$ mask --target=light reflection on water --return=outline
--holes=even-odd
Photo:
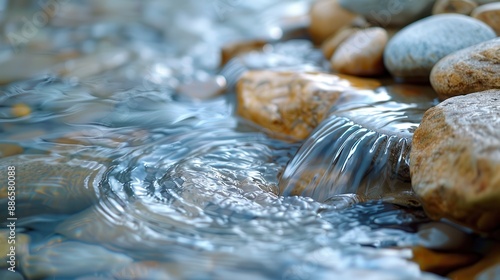
[[[66,240],[76,240],[103,246],[120,255],[103,259],[111,271],[101,268],[101,276],[124,276],[132,270],[142,277],[192,279],[229,278],[234,275],[259,279],[327,279],[335,275],[346,279],[368,273],[389,279],[419,279],[423,276],[416,265],[407,260],[412,253],[404,249],[388,249],[397,246],[409,246],[416,243],[413,225],[426,220],[422,214],[379,203],[355,204],[357,197],[341,196],[326,203],[320,203],[305,197],[278,197],[279,176],[300,145],[274,140],[239,123],[232,115],[231,106],[221,98],[210,102],[193,104],[171,101],[146,107],[148,111],[144,114],[140,103],[128,111],[126,118],[113,123],[115,128],[98,125],[102,120],[96,120],[94,125],[66,124],[60,122],[61,113],[53,113],[48,120],[40,121],[33,117],[32,121],[39,126],[52,121],[38,141],[27,140],[21,141],[28,152],[53,154],[37,156],[52,162],[62,157],[81,161],[80,167],[59,168],[58,178],[73,178],[79,173],[82,181],[95,170],[94,161],[105,165],[107,172],[97,184],[92,184],[99,198],[92,206],[74,215],[55,215],[79,211],[71,201],[78,201],[78,197],[66,198],[70,203],[57,211],[40,210],[36,213],[25,213],[20,222],[34,241],[33,246],[43,246],[21,262],[22,271],[28,275],[48,275],[39,267],[53,267],[57,275],[64,266],[71,267],[70,275],[85,275],[88,271],[64,263],[64,253],[79,254],[81,265],[88,257],[77,243],[66,247]],[[125,256],[134,259],[135,265],[126,269],[119,264],[131,262]],[[16,136],[17,130],[8,128],[4,134],[8,137]],[[49,251],[53,255],[50,266],[44,258]],[[31,198],[24,198],[27,203],[41,203]],[[175,108],[175,113],[165,113],[165,108]],[[150,260],[162,263],[151,268]],[[77,181],[71,187],[80,188]],[[121,129],[122,122],[130,125]],[[53,196],[61,193],[48,192]],[[38,180],[31,177],[25,181]]]
[[[339,194],[321,202],[303,196],[279,196],[279,178],[301,145],[272,139],[234,116],[233,93],[206,101],[192,101],[176,94],[178,84],[213,74],[213,43],[228,34],[239,39],[247,27],[246,36],[253,36],[264,28],[260,26],[244,27],[244,17],[238,18],[238,13],[223,15],[237,27],[231,30],[214,23],[220,15],[207,13],[200,1],[168,1],[167,8],[178,5],[190,10],[197,16],[204,13],[212,22],[203,28],[203,18],[197,23],[201,30],[187,30],[185,24],[168,33],[151,20],[148,24],[87,23],[80,27],[47,27],[38,39],[41,46],[49,42],[56,51],[66,48],[79,49],[84,60],[65,64],[64,72],[45,64],[46,71],[33,78],[10,82],[0,89],[0,131],[3,143],[20,144],[25,154],[0,159],[0,168],[15,164],[18,171],[18,234],[25,234],[31,239],[29,253],[19,251],[19,270],[28,278],[73,279],[82,276],[121,279],[354,279],[437,279],[431,275],[421,273],[415,263],[410,262],[411,250],[405,249],[419,241],[414,234],[417,225],[427,220],[420,210],[403,208],[378,202],[358,203],[361,199],[357,195]],[[315,52],[308,43],[297,41],[277,45],[265,54],[253,54],[240,60],[240,67],[255,68],[322,69],[316,61],[309,61]],[[122,48],[127,48],[129,59],[102,63],[91,53],[112,52]],[[247,17],[251,18],[272,1],[262,1],[260,8],[251,4],[242,4]],[[12,114],[12,105],[26,104],[32,113],[18,118]],[[166,44],[178,35],[190,33],[175,44]],[[6,205],[6,197],[0,196],[0,205]],[[201,40],[200,46],[185,47]],[[187,20],[180,15],[177,20]],[[280,6],[273,6],[276,13]],[[88,65],[100,65],[97,69]]]

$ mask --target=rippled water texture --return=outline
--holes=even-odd
[[[25,44],[14,51],[2,37],[0,105],[0,145],[13,145],[0,161],[0,180],[5,181],[7,166],[16,166],[17,272],[12,279],[157,279],[438,279],[435,275],[422,273],[417,264],[411,262],[411,247],[422,242],[416,233],[418,225],[428,220],[421,211],[378,202],[365,202],[363,195],[351,190],[333,191],[330,186],[319,192],[319,183],[308,188],[307,196],[282,196],[279,177],[291,178],[309,170],[300,169],[306,164],[315,172],[316,168],[329,168],[329,174],[344,173],[327,162],[352,157],[369,150],[374,138],[382,145],[405,140],[419,117],[397,112],[402,107],[391,95],[393,88],[382,88],[377,92],[362,92],[361,103],[374,102],[371,114],[390,111],[389,121],[362,119],[402,136],[398,140],[368,132],[370,127],[343,128],[345,123],[359,121],[349,114],[358,107],[342,110],[340,106],[305,145],[273,139],[257,128],[243,121],[234,114],[234,93],[231,87],[243,70],[267,68],[322,71],[326,64],[308,42],[299,40],[284,42],[278,40],[290,30],[301,26],[286,25],[286,20],[304,14],[309,1],[285,1],[277,4],[273,1],[187,1],[123,1],[113,7],[109,1],[93,1],[89,4],[66,2],[50,23],[42,28]],[[275,43],[261,52],[234,59],[220,73],[217,68],[219,46],[226,41],[264,36]],[[180,85],[208,82],[224,78],[230,88],[226,94],[202,101],[179,94]],[[8,17],[3,28],[9,32],[21,31],[23,23]],[[370,161],[364,159],[345,168],[351,172],[368,167]],[[0,206],[7,206],[6,186],[1,184]],[[353,175],[345,177],[351,186],[366,179]],[[419,116],[422,106],[416,101],[407,105]],[[351,147],[334,139],[338,137],[353,142]],[[4,222],[8,214],[2,210],[0,219]],[[1,268],[7,266],[3,252]],[[358,103],[345,100],[346,107]],[[28,11],[22,11],[29,19],[33,14]],[[394,176],[375,169],[384,176]],[[291,167],[284,168],[292,158]]]

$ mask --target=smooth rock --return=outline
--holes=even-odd
[[[338,0],[318,0],[312,6],[310,12],[310,23],[309,32],[315,44],[321,44],[323,41],[343,27],[349,25],[355,19],[356,15],[346,10],[339,5]]]
[[[9,165],[15,167],[16,205],[16,217],[23,218],[34,215],[49,214],[69,214],[83,210],[97,200],[97,194],[98,186],[106,170],[105,166],[95,161],[87,160],[71,159],[59,156],[27,155],[17,155],[1,159],[0,164],[1,170],[8,170]],[[7,189],[8,185],[3,183],[0,187],[0,201],[1,205],[7,205]],[[8,172],[0,172],[0,182],[7,182]],[[7,214],[5,210],[0,217],[5,220]]]
[[[15,247],[15,251],[14,251],[16,259],[16,263],[20,262],[19,261],[19,257],[23,256],[29,253],[29,247],[30,239],[29,235],[17,231],[13,238],[8,238],[11,236],[9,228],[0,230],[0,267],[3,268],[9,267],[10,265],[8,262],[10,257],[7,255],[11,253],[10,247],[13,246]],[[8,243],[13,240],[15,240],[15,243]]]
[[[343,77],[321,73],[278,72],[265,70],[263,71],[250,71],[244,74],[237,85],[238,105],[238,113],[243,117],[281,136],[290,136],[297,139],[305,139],[318,124],[323,120],[331,106],[337,99],[342,92],[348,91],[358,88],[373,88],[379,85],[378,81],[351,77]]]
[[[489,232],[500,229],[500,203],[500,136],[500,90],[489,90],[448,99],[427,111],[413,138],[413,145],[410,157],[410,169],[413,189],[420,197],[425,210],[433,219],[446,218],[479,231]]]
[[[339,0],[340,5],[346,9],[354,13],[362,15],[369,21],[374,22],[383,27],[392,26],[403,26],[431,14],[430,13],[435,0],[421,0],[417,1],[409,0],[400,0],[396,1],[392,0]]]
[[[356,33],[359,29],[360,28],[347,27],[343,28],[327,39],[325,40],[321,46],[321,49],[326,59],[331,59],[332,56],[340,45],[342,43],[351,36]]]
[[[331,59],[332,68],[341,73],[353,75],[365,76],[380,75],[384,73],[385,69],[383,61],[383,53],[388,40],[388,34],[383,28],[377,27],[373,27],[358,31],[345,40],[338,48]]]
[[[20,146],[15,144],[1,143],[0,144],[0,158],[7,157],[23,153],[24,149]]]
[[[450,13],[455,13],[467,15],[470,15],[473,10],[478,6],[478,4],[471,0],[437,0],[433,8],[432,12],[435,16],[437,14]]]
[[[385,65],[391,74],[395,77],[410,80],[428,81],[429,75],[433,66],[443,57],[455,51],[495,38],[496,36],[493,30],[481,21],[463,15],[455,14],[443,14],[429,17],[416,22],[404,28],[393,37],[389,42],[384,53],[384,61]]]
[[[440,60],[433,68],[431,73],[430,80],[433,87],[441,99],[449,98],[453,96],[460,95],[492,89],[500,89],[500,38],[496,38],[453,53]]]
[[[485,280],[497,280],[500,273],[500,244],[496,243],[491,246],[489,251],[481,260],[474,264],[470,266],[460,269],[448,274],[448,278],[455,280],[466,280],[470,279]]]
[[[235,42],[224,45],[221,50],[221,60],[220,67],[223,67],[228,61],[237,56],[246,53],[253,51],[262,51],[264,47],[269,43],[264,40],[250,40],[252,41],[247,41]]]
[[[91,271],[95,273],[109,271],[122,268],[133,262],[132,259],[126,255],[110,251],[100,246],[71,241],[53,242],[50,241],[38,248],[33,249],[30,255],[23,256],[21,260],[23,273],[30,279],[38,279],[48,277],[63,277],[76,276]]]
[[[500,2],[496,2],[488,4],[487,4],[476,8],[472,13],[471,16],[477,19],[482,21],[491,27],[492,27],[496,34],[500,36]]]
[[[472,254],[442,252],[430,250],[423,247],[414,247],[413,250],[413,261],[419,264],[421,271],[431,272],[439,274],[445,274],[462,267],[473,264],[475,262],[479,259],[479,256]]]
[[[31,109],[28,105],[21,103],[20,103],[12,106],[11,111],[12,116],[16,118],[20,118],[22,117],[29,116],[31,113]]]

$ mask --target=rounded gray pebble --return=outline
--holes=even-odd
[[[420,0],[416,1],[412,0],[340,0],[339,2],[342,7],[354,13],[364,16],[369,21],[374,22],[383,27],[392,26],[403,26],[411,23],[430,14],[435,0]]]
[[[396,34],[389,42],[384,52],[384,64],[389,71],[394,77],[409,80],[428,81],[432,68],[440,59],[449,54],[464,48],[495,38],[496,35],[492,28],[480,21],[467,16],[456,14],[443,14],[429,17],[416,22],[406,27]]]

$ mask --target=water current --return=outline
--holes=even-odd
[[[1,173],[9,166],[16,166],[17,267],[14,275],[2,271],[1,279],[351,279],[441,279],[436,275],[422,272],[412,259],[411,247],[425,242],[418,227],[429,220],[420,208],[407,208],[378,200],[382,195],[366,196],[351,189],[331,191],[339,182],[331,181],[309,187],[310,193],[287,194],[285,179],[301,174],[291,170],[302,157],[295,157],[298,152],[317,164],[304,163],[298,169],[330,168],[330,174],[363,171],[355,164],[344,171],[329,167],[337,145],[325,152],[313,147],[334,143],[336,135],[323,126],[306,143],[280,140],[235,115],[234,83],[243,70],[260,68],[327,71],[320,53],[306,40],[280,40],[290,32],[300,35],[301,18],[306,12],[310,1],[175,1],[113,2],[118,1],[60,1],[49,23],[36,29],[26,42],[15,44],[5,35],[1,41],[0,143],[18,152],[0,159]],[[262,53],[254,53],[232,61],[221,72],[218,67],[219,49],[225,42],[251,38],[264,38],[274,43]],[[34,4],[28,9],[18,10],[16,6],[2,15],[5,34],[22,34],[26,21],[32,22],[38,6]],[[179,86],[198,83],[203,91],[216,80],[224,80],[228,87],[225,93],[206,100],[180,94]],[[386,109],[395,104],[383,97],[391,88],[370,93],[381,97]],[[351,188],[360,183],[359,176],[347,177]],[[7,209],[7,199],[2,185],[0,205]],[[0,219],[4,222],[9,215],[2,209]],[[401,118],[401,114],[391,114],[387,117]],[[327,193],[318,194],[323,185]]]

